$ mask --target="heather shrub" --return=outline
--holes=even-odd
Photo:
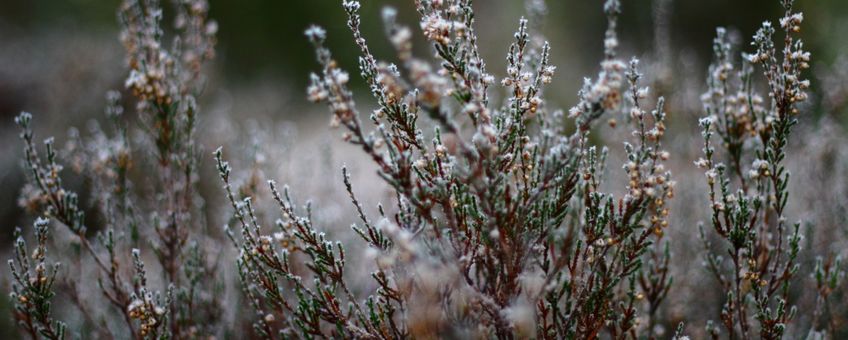
[[[704,96],[704,105],[709,116],[701,120],[705,142],[705,157],[697,161],[697,165],[708,169],[706,174],[712,211],[711,223],[715,232],[729,243],[729,257],[733,270],[726,273],[724,259],[710,252],[710,243],[706,241],[708,266],[727,293],[727,301],[722,308],[721,321],[729,333],[739,332],[744,339],[749,336],[751,320],[756,318],[761,338],[780,338],[796,312],[790,301],[790,284],[799,267],[795,263],[801,246],[800,222],[790,226],[785,211],[789,195],[789,174],[782,163],[786,157],[785,147],[798,113],[797,105],[807,99],[806,91],[810,81],[803,79],[802,71],[809,67],[810,53],[803,50],[803,44],[792,35],[799,31],[804,15],[792,11],[792,1],[782,1],[786,12],[780,23],[785,35],[782,56],[778,55],[773,38],[776,29],[767,21],[754,37],[755,52],[743,55],[745,61],[740,71],[734,71],[731,48],[723,28],[718,29],[714,47],[716,58],[708,78],[709,90]],[[751,80],[755,64],[761,64],[768,86],[769,104],[753,88]],[[719,136],[727,155],[727,165],[717,161],[712,143],[713,134]],[[738,189],[731,188],[732,182],[738,182]],[[749,168],[742,162],[752,162]]]
[[[359,1],[340,1],[358,54],[358,72],[369,93],[359,94],[325,42],[334,38],[318,25],[306,28],[305,37],[314,47],[317,65],[307,84],[306,98],[329,107],[331,125],[358,163],[336,169],[327,159],[314,169],[283,151],[295,137],[253,123],[242,138],[210,138],[216,150],[204,146],[197,127],[205,115],[198,102],[208,83],[206,64],[213,58],[217,27],[204,0],[173,0],[168,11],[156,0],[124,0],[118,11],[127,69],[125,88],[106,93],[106,119],[82,132],[72,128],[63,147],[49,138],[40,146],[32,130],[32,114],[17,115],[28,178],[19,202],[36,218],[32,228],[16,229],[9,280],[12,315],[22,335],[53,339],[72,337],[117,338],[590,338],[835,338],[845,334],[844,264],[846,180],[825,181],[848,168],[842,131],[826,118],[804,127],[804,116],[815,107],[839,107],[841,90],[835,85],[821,98],[812,97],[807,71],[813,61],[798,35],[805,17],[793,8],[793,0],[779,0],[785,13],[775,26],[766,20],[753,37],[752,50],[737,50],[725,28],[718,28],[701,108],[693,109],[683,94],[697,90],[672,73],[665,0],[656,2],[656,51],[644,60],[622,56],[618,28],[623,5],[617,0],[598,3],[607,20],[598,74],[586,79],[569,109],[558,108],[548,98],[562,93],[551,85],[558,68],[551,61],[556,48],[547,42],[540,29],[547,10],[543,0],[528,0],[506,52],[506,70],[491,70],[481,55],[475,6],[471,0],[415,0],[418,23],[407,27],[393,7],[382,9],[385,37],[365,37]],[[333,207],[323,196],[308,201],[283,182],[319,181],[324,196],[345,197],[346,207]],[[268,155],[287,158],[288,167],[305,168],[305,175],[276,176],[266,165]],[[789,178],[806,161],[823,178]],[[817,153],[801,153],[797,136],[816,139]],[[386,59],[376,57],[372,44],[388,44],[395,54]],[[367,169],[375,169],[380,183],[356,185]],[[690,137],[685,129],[700,127],[702,139]],[[684,143],[697,144],[700,156],[685,151]],[[86,188],[68,184],[68,177],[82,179]],[[839,83],[828,73],[819,82]],[[161,25],[167,12],[174,25]]]
[[[133,94],[138,121],[146,128],[138,146],[131,144],[120,93],[109,92],[106,114],[110,120],[108,129],[92,125],[89,138],[73,132],[64,151],[57,149],[52,138],[44,141],[44,157],[39,152],[30,126],[33,116],[24,112],[16,118],[25,147],[25,163],[31,180],[23,192],[25,205],[37,213],[62,224],[75,236],[76,254],[68,259],[82,271],[89,264],[95,273],[60,281],[83,316],[79,323],[96,328],[91,334],[98,337],[192,337],[213,333],[220,311],[215,274],[216,264],[208,261],[204,220],[197,210],[203,204],[196,192],[197,174],[197,148],[194,142],[197,106],[195,98],[202,88],[201,65],[213,55],[215,23],[206,21],[208,6],[205,1],[181,1],[175,3],[176,18],[173,48],[166,48],[161,26],[162,10],[157,1],[126,1],[119,8],[119,17],[122,24],[121,41],[125,47],[129,69],[125,87]],[[24,275],[14,286],[15,317],[29,332],[51,338],[62,338],[64,326],[51,325],[50,306],[56,271],[46,280],[30,283],[29,264],[19,262]],[[85,208],[78,195],[63,185],[60,151],[68,167],[86,178],[91,187],[93,207],[101,216],[95,236],[90,233]],[[158,261],[162,281],[154,287],[149,284],[144,260]],[[37,278],[48,278],[43,271],[46,231],[39,231]],[[155,174],[137,184],[128,179],[132,167]],[[25,245],[20,237],[15,251],[25,257]],[[48,220],[38,220],[35,229],[47,229]],[[84,291],[96,286],[100,296]]]
[[[355,41],[362,51],[360,70],[380,107],[369,117],[377,129],[366,133],[347,85],[349,74],[338,68],[323,43],[325,32],[316,26],[306,30],[324,70],[313,76],[308,91],[310,100],[327,102],[334,115],[332,125],[345,126],[344,139],[359,147],[378,165],[379,173],[397,194],[395,212],[381,207],[377,221],[365,215],[344,170],[345,184],[362,221],[351,228],[362,237],[378,266],[373,275],[377,291],[363,303],[351,291],[344,277],[345,247],[327,240],[309,218],[309,208],[299,215],[295,204],[270,181],[271,191],[283,214],[274,235],[262,235],[249,197],[238,202],[229,183],[230,167],[216,151],[220,172],[241,228],[240,275],[251,284],[247,293],[257,297],[255,308],[265,315],[254,327],[270,334],[269,320],[279,320],[283,329],[321,335],[330,326],[343,337],[426,337],[440,334],[518,336],[596,336],[604,328],[617,335],[631,331],[637,309],[636,278],[649,294],[650,304],[659,304],[668,283],[664,255],[654,255],[652,266],[641,272],[640,259],[667,225],[665,200],[673,196],[673,182],[661,164],[668,156],[659,143],[664,132],[662,98],[650,115],[640,106],[648,91],[639,87],[638,60],[626,64],[617,58],[615,27],[620,5],[614,0],[604,4],[608,19],[605,59],[597,81],[587,83],[570,115],[577,123],[572,133],[561,122],[562,115],[548,111],[541,96],[555,69],[549,62],[550,45],[530,46],[527,20],[521,20],[508,54],[509,68],[501,83],[511,95],[499,105],[490,104],[487,88],[495,83],[477,52],[471,3],[418,3],[425,37],[433,43],[445,72],[410,55],[409,28],[396,25],[392,9],[384,11],[389,37],[410,76],[405,80],[397,66],[377,62],[361,34],[358,2],[344,2]],[[622,198],[599,192],[607,150],[588,145],[591,124],[607,112],[626,112],[635,129],[635,145],[626,144],[629,162],[624,166],[630,181]],[[312,284],[306,284],[290,262],[303,252]],[[278,293],[280,278],[285,278],[297,293],[297,300]],[[423,114],[436,124],[427,142],[418,118]],[[348,311],[332,306],[349,303]],[[446,93],[456,102],[441,100]]]

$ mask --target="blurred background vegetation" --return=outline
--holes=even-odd
[[[211,16],[221,24],[218,67],[223,69],[228,81],[247,82],[268,77],[300,82],[313,66],[311,50],[301,34],[309,24],[320,24],[328,30],[331,37],[330,45],[338,55],[355,56],[354,45],[349,41],[343,13],[336,0],[286,1],[258,0],[254,1],[212,0]],[[25,0],[0,2],[0,32],[5,40],[12,38],[31,40],[33,36],[61,34],[69,37],[115,35],[118,29],[115,17],[116,1],[92,0]],[[713,0],[709,1],[671,0],[670,9],[671,38],[677,52],[691,50],[701,58],[708,55],[715,27],[728,25],[737,29],[747,37],[757,28],[763,18],[774,18],[781,12],[777,0]],[[545,31],[560,56],[573,60],[595,60],[600,42],[596,35],[604,29],[599,1],[573,0],[549,1],[550,16]],[[848,2],[841,0],[799,0],[798,5],[809,19],[804,37],[819,60],[832,60],[846,45],[845,39],[838,39],[848,33],[848,23],[844,20],[848,11]],[[522,0],[477,0],[476,5],[482,28],[481,39],[490,49],[483,50],[498,60],[504,52],[496,44],[507,46],[502,33],[511,31],[524,11]],[[635,44],[634,51],[647,53],[653,38],[653,18],[654,2],[647,0],[624,0],[623,40]],[[366,37],[382,38],[382,28],[379,18],[379,10],[387,5],[397,7],[402,14],[401,18],[414,25],[414,15],[408,2],[394,0],[363,0]],[[387,52],[385,44],[375,44],[378,53]]]
[[[86,121],[102,116],[105,91],[122,88],[126,76],[115,13],[119,0],[9,0],[0,2],[0,189],[0,250],[7,249],[14,226],[28,223],[16,200],[23,181],[20,146],[12,117],[24,109],[38,116],[37,134],[43,138],[54,133],[61,142],[69,126],[77,126],[84,131]],[[322,107],[306,104],[303,94],[309,71],[316,69],[312,50],[303,36],[304,29],[314,23],[327,28],[330,47],[345,69],[356,70],[358,51],[351,40],[339,0],[286,1],[276,0],[211,0],[211,17],[219,22],[219,45],[203,107],[212,110],[225,110],[232,117],[249,117],[269,122],[317,119],[324,123],[329,116]],[[782,13],[777,0],[625,0],[620,32],[624,55],[650,59],[664,58],[670,73],[695,85],[695,90],[678,94],[679,100],[691,102],[682,132],[695,131],[697,108],[716,26],[729,26],[741,42],[747,42],[765,17],[774,20]],[[574,102],[583,77],[593,74],[602,52],[602,37],[605,26],[600,0],[548,0],[549,15],[542,30],[553,46],[553,64],[559,67],[548,98],[565,109]],[[797,0],[807,20],[802,37],[814,56],[813,73],[828,74],[848,49],[848,0]],[[525,9],[523,0],[476,0],[482,54],[495,75],[501,76],[512,32]],[[378,58],[394,60],[384,37],[380,12],[385,5],[398,8],[401,21],[417,29],[416,15],[412,10],[411,0],[363,0],[363,30]],[[823,110],[818,103],[813,116],[830,115],[845,123],[844,105]],[[416,33],[418,56],[432,53]],[[817,77],[811,75],[815,95],[824,96]],[[0,317],[0,329],[11,330],[6,317]],[[667,26],[654,25],[659,16]],[[836,80],[845,87],[845,77]]]

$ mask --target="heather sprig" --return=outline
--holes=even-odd
[[[56,294],[53,290],[60,264],[56,262],[51,264],[47,259],[47,245],[49,234],[49,219],[38,218],[34,223],[33,227],[37,244],[30,255],[20,227],[15,229],[14,260],[8,260],[13,280],[10,297],[14,304],[13,316],[18,324],[34,339],[64,339],[67,327],[65,323],[54,318],[52,314],[53,299]]]
[[[832,318],[828,318],[827,314],[831,314],[831,295],[843,284],[845,277],[845,270],[842,264],[842,258],[839,256],[831,256],[826,259],[819,257],[816,260],[813,276],[816,284],[816,303],[814,312],[812,325],[814,331],[825,331],[831,334],[835,332],[837,327],[833,322]]]
[[[793,11],[793,0],[783,0],[785,13],[779,24],[784,31],[784,45],[780,56],[773,42],[774,28],[770,22],[765,22],[754,37],[755,52],[744,56],[742,71],[734,71],[731,45],[727,42],[726,31],[720,28],[714,44],[715,62],[710,68],[708,83],[710,90],[702,97],[708,116],[701,120],[705,157],[695,163],[705,169],[712,213],[711,226],[718,236],[726,241],[730,264],[726,264],[723,258],[709,252],[710,244],[706,244],[708,249],[707,262],[709,268],[726,292],[727,300],[721,312],[721,319],[728,333],[746,338],[757,332],[764,338],[781,338],[796,312],[790,300],[790,285],[799,269],[796,260],[800,251],[800,223],[789,226],[785,212],[789,194],[789,174],[785,167],[786,147],[792,126],[797,124],[798,104],[808,98],[805,91],[810,82],[802,78],[802,71],[808,67],[809,53],[803,50],[803,43],[793,35],[800,30],[803,15]],[[762,96],[756,94],[752,80],[755,65],[761,65],[768,88],[769,105],[764,107]],[[729,165],[723,164],[712,144],[712,138],[716,134],[720,137]],[[751,325],[755,319],[759,327]]]
[[[107,232],[108,237],[102,237],[105,246],[109,252],[109,261],[105,260],[86,235],[85,214],[79,205],[78,195],[74,192],[65,188],[59,175],[62,168],[57,162],[53,138],[45,140],[46,161],[40,157],[33,141],[34,136],[30,126],[32,117],[29,113],[23,113],[14,119],[22,130],[20,137],[24,141],[25,161],[26,166],[30,172],[31,180],[35,183],[38,194],[35,199],[35,204],[48,216],[60,222],[69,228],[76,236],[82,247],[90,256],[102,274],[109,279],[105,284],[101,278],[97,281],[105,296],[116,308],[122,312],[131,331],[133,328],[130,322],[129,314],[125,312],[125,308],[129,301],[126,283],[118,270],[118,263],[115,259],[112,231]]]
[[[159,292],[153,292],[148,287],[146,273],[144,263],[141,258],[141,253],[139,249],[133,249],[132,254],[133,266],[135,272],[133,278],[133,291],[130,296],[130,303],[127,307],[130,317],[138,320],[139,331],[141,336],[155,338],[163,337],[168,332],[163,327],[168,324],[167,316],[166,314],[169,303],[163,303]],[[169,301],[172,287],[169,287]]]
[[[290,336],[298,332],[309,337],[325,334],[324,322],[333,326],[332,335],[365,338],[402,338],[403,332],[388,313],[395,309],[389,299],[368,299],[367,307],[353,295],[345,278],[345,250],[341,243],[329,241],[325,233],[317,230],[311,219],[311,204],[306,204],[306,215],[299,214],[286,186],[281,193],[273,181],[268,182],[273,198],[279,206],[281,219],[276,222],[277,232],[263,234],[250,196],[237,202],[230,183],[230,165],[223,160],[222,150],[218,149],[215,154],[218,169],[237,221],[241,226],[241,238],[231,237],[240,249],[238,263],[242,284],[259,318],[254,324],[255,330],[264,337]],[[294,259],[304,261],[302,265],[290,262]],[[310,274],[304,278],[303,270],[307,270]],[[384,290],[385,295],[392,290]]]

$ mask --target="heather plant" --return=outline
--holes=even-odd
[[[11,297],[15,304],[14,317],[19,321],[22,328],[34,339],[40,336],[50,339],[60,339],[64,338],[66,326],[63,322],[54,320],[51,315],[51,300],[54,295],[53,288],[60,263],[55,263],[49,269],[47,259],[47,240],[49,235],[48,220],[38,218],[34,225],[36,239],[38,244],[31,255],[35,263],[35,268],[30,261],[26,242],[22,236],[19,228],[15,230],[14,260],[9,260],[13,280]]]
[[[389,6],[382,11],[385,36],[365,39],[360,1],[343,0],[340,6],[358,52],[358,73],[369,92],[361,95],[326,45],[328,33],[319,26],[310,26],[304,34],[314,48],[318,67],[309,77],[306,98],[330,108],[330,128],[341,130],[339,139],[375,170],[381,183],[368,188],[355,180],[370,168],[354,164],[339,168],[339,180],[325,186],[334,195],[347,196],[346,215],[328,208],[325,197],[300,202],[296,183],[281,186],[265,168],[264,150],[275,146],[262,126],[253,126],[244,138],[213,151],[214,164],[203,147],[198,99],[207,85],[205,66],[214,55],[216,25],[204,0],[174,0],[167,12],[157,0],[124,0],[117,11],[128,71],[123,90],[106,93],[105,119],[71,131],[63,148],[50,137],[40,147],[32,130],[33,116],[23,112],[17,118],[28,177],[19,202],[35,216],[28,249],[28,233],[17,228],[10,264],[11,312],[21,331],[33,338],[836,338],[845,325],[844,256],[836,240],[814,250],[805,234],[817,239],[840,238],[838,211],[847,181],[791,187],[787,168],[802,158],[791,153],[810,84],[803,76],[811,57],[797,37],[804,17],[793,9],[793,0],[780,0],[786,14],[779,22],[785,44],[775,45],[776,28],[766,21],[754,37],[754,53],[738,55],[727,30],[719,28],[702,105],[703,157],[694,163],[705,171],[707,186],[684,195],[702,197],[708,206],[678,203],[678,170],[670,171],[681,148],[668,136],[669,113],[683,110],[681,95],[691,89],[675,88],[667,0],[656,1],[657,52],[643,66],[637,58],[622,58],[619,46],[620,0],[606,0],[602,58],[595,77],[585,79],[574,103],[565,111],[552,104],[550,87],[557,69],[551,57],[556,50],[541,33],[547,10],[544,0],[525,1],[527,17],[518,20],[502,72],[491,70],[483,59],[472,0],[414,0],[417,30],[400,23],[398,11]],[[699,227],[707,275],[715,277],[716,286],[699,283],[677,252],[697,233],[689,223],[704,211],[709,221]],[[848,167],[838,131],[810,134],[830,145],[811,156],[824,174],[838,174]],[[835,203],[826,207],[802,207],[810,224],[791,223],[792,203],[824,189]],[[701,304],[718,312],[709,316],[675,313],[688,302]],[[394,50],[394,56],[379,59],[371,47],[382,38]],[[413,41],[427,42],[431,56],[417,56]],[[833,89],[822,102],[838,107],[839,89]],[[337,169],[321,169],[314,179],[325,183]],[[362,198],[369,192],[385,191],[380,202]],[[682,289],[705,301],[681,301]],[[164,13],[173,14],[173,27],[163,28]],[[201,186],[223,186],[208,198]]]
[[[756,334],[768,339],[781,338],[797,311],[791,300],[790,287],[799,271],[797,260],[801,246],[800,222],[791,225],[785,212],[790,193],[788,172],[785,167],[786,146],[799,111],[798,105],[807,99],[806,90],[811,82],[803,78],[802,71],[809,67],[810,53],[803,50],[803,43],[793,35],[800,31],[803,15],[793,11],[793,0],[783,0],[785,14],[778,23],[784,34],[783,45],[779,53],[773,39],[776,29],[767,20],[757,32],[752,43],[756,50],[750,54],[744,54],[741,69],[735,70],[733,53],[725,29],[719,27],[714,44],[715,58],[708,77],[709,91],[702,97],[707,114],[700,122],[703,129],[705,157],[695,163],[705,169],[712,215],[711,227],[723,241],[722,248],[727,247],[728,257],[713,253],[708,239],[703,235],[708,252],[707,265],[725,291],[727,298],[720,315],[721,322],[731,337],[747,338]],[[768,103],[756,90],[753,79],[756,65],[761,65],[767,85]],[[817,285],[821,288],[832,275],[820,262],[816,268]],[[713,146],[713,135],[720,137],[725,165]],[[717,336],[718,330],[712,328],[713,337]]]
[[[121,40],[126,50],[130,72],[125,86],[134,95],[136,116],[146,130],[137,147],[131,142],[119,92],[109,92],[106,113],[112,125],[108,130],[95,125],[91,127],[91,137],[86,139],[73,130],[64,157],[73,170],[91,182],[93,210],[100,215],[94,228],[78,195],[64,185],[59,153],[52,138],[44,141],[46,157],[40,155],[30,126],[32,117],[26,112],[16,118],[25,146],[25,163],[30,175],[30,183],[24,192],[25,205],[66,227],[76,238],[75,242],[87,256],[85,262],[95,265],[97,275],[59,282],[66,288],[85,319],[83,323],[96,328],[99,337],[130,337],[134,338],[191,337],[212,333],[219,313],[215,294],[214,263],[208,263],[201,232],[204,222],[199,210],[202,203],[196,192],[197,170],[194,136],[197,106],[194,98],[202,89],[201,65],[211,57],[216,27],[214,22],[207,22],[208,6],[205,1],[175,1],[176,21],[172,48],[165,48],[164,33],[160,25],[162,9],[158,1],[125,1],[120,7],[119,18],[122,25]],[[46,219],[35,223],[39,242],[37,282],[24,294],[15,289],[19,305],[15,317],[25,328],[52,338],[62,338],[65,326],[52,324],[49,312],[55,273],[48,277],[43,271],[46,233],[49,223]],[[148,283],[142,251],[158,262],[162,270],[162,284],[155,288]],[[144,189],[138,189],[128,175],[136,167],[157,175],[145,178]],[[79,286],[97,286],[107,303],[81,296]],[[28,272],[29,264],[18,261],[21,271]],[[144,193],[145,188],[153,189],[153,194]],[[25,246],[19,242],[20,255]]]
[[[368,117],[375,129],[367,132],[348,86],[349,74],[339,68],[323,44],[326,37],[322,28],[312,27],[305,33],[316,49],[321,72],[311,76],[308,99],[327,103],[333,114],[331,125],[344,127],[343,139],[358,147],[377,164],[378,172],[397,196],[393,210],[380,205],[377,221],[368,217],[354,193],[347,169],[343,169],[344,181],[362,224],[350,227],[363,239],[376,265],[373,294],[358,298],[345,278],[345,247],[331,241],[312,223],[310,204],[301,214],[285,188],[281,194],[273,180],[268,184],[282,214],[277,231],[262,233],[251,197],[237,198],[229,179],[231,170],[220,149],[214,154],[241,232],[233,241],[240,247],[239,267],[245,290],[258,314],[255,329],[264,336],[293,333],[327,336],[381,338],[445,336],[558,337],[637,336],[636,315],[646,308],[652,316],[669,289],[668,252],[652,246],[668,226],[666,201],[673,196],[674,183],[662,164],[669,156],[660,143],[665,131],[662,97],[650,114],[642,107],[649,89],[639,87],[638,60],[625,63],[617,57],[616,23],[621,4],[608,0],[604,6],[608,21],[602,70],[595,81],[587,80],[576,105],[567,114],[574,126],[568,127],[563,114],[546,107],[542,94],[556,68],[549,64],[550,45],[531,46],[527,20],[522,19],[507,54],[508,68],[500,83],[508,95],[500,104],[490,100],[489,88],[497,85],[478,52],[471,2],[416,2],[421,28],[440,62],[435,65],[411,55],[411,30],[396,23],[393,9],[383,11],[389,39],[396,49],[402,66],[376,60],[360,30],[359,2],[343,2],[355,43],[361,49],[360,72],[379,107]],[[627,185],[622,196],[604,193],[602,187],[607,150],[591,145],[588,139],[593,123],[604,115],[623,114],[633,127],[634,144],[625,144]]]

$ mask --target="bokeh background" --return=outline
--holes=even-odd
[[[324,107],[307,103],[303,94],[310,70],[316,69],[312,50],[302,33],[312,23],[328,29],[328,44],[344,68],[355,72],[358,51],[351,40],[339,0],[286,1],[274,0],[211,0],[211,15],[219,24],[217,56],[211,68],[208,89],[201,100],[204,111],[199,136],[207,149],[237,141],[251,142],[259,134],[272,143],[265,167],[295,181],[301,196],[344,205],[345,195],[338,187],[327,183],[339,179],[335,166],[343,162],[359,166],[351,147],[338,144],[338,133],[326,129],[329,116]],[[29,224],[32,218],[17,203],[24,176],[20,159],[22,150],[12,118],[23,110],[36,115],[36,136],[56,135],[61,143],[71,125],[81,130],[103,116],[104,94],[111,89],[122,89],[126,77],[115,12],[119,1],[89,0],[0,0],[0,254],[7,254],[14,226]],[[619,29],[623,55],[639,57],[651,72],[656,89],[671,100],[671,137],[676,173],[683,191],[676,203],[672,237],[677,235],[677,255],[686,255],[677,271],[701,271],[695,227],[706,199],[696,188],[704,184],[691,163],[697,158],[701,141],[697,131],[697,117],[701,115],[699,97],[705,89],[704,81],[716,26],[727,26],[743,49],[763,19],[776,20],[782,12],[777,0],[623,0],[623,14]],[[794,216],[812,224],[827,224],[845,240],[845,203],[846,161],[845,142],[848,89],[848,0],[797,0],[806,20],[802,36],[815,61],[809,75],[813,83],[813,93],[792,146],[800,155],[790,164],[796,185],[807,190],[792,198]],[[548,0],[549,15],[541,30],[552,45],[553,62],[558,68],[554,82],[547,91],[549,104],[569,108],[584,77],[595,74],[602,51],[602,38],[605,25],[600,0]],[[502,77],[506,52],[519,18],[525,14],[523,0],[476,0],[481,50],[491,72]],[[363,31],[379,59],[394,60],[384,37],[380,11],[385,5],[398,8],[400,21],[418,29],[411,0],[363,0]],[[369,166],[362,164],[358,173],[362,182],[373,181]],[[433,53],[416,32],[418,56]],[[0,317],[0,338],[10,329],[7,316]],[[298,177],[312,179],[326,174],[332,178],[327,181],[298,181]],[[683,293],[673,295],[671,304],[692,298]],[[361,80],[353,79],[361,94],[367,94]],[[349,209],[326,210],[346,217]],[[218,183],[213,181],[209,196],[215,196]],[[367,98],[358,100],[367,107]],[[367,193],[379,199],[380,193]]]

